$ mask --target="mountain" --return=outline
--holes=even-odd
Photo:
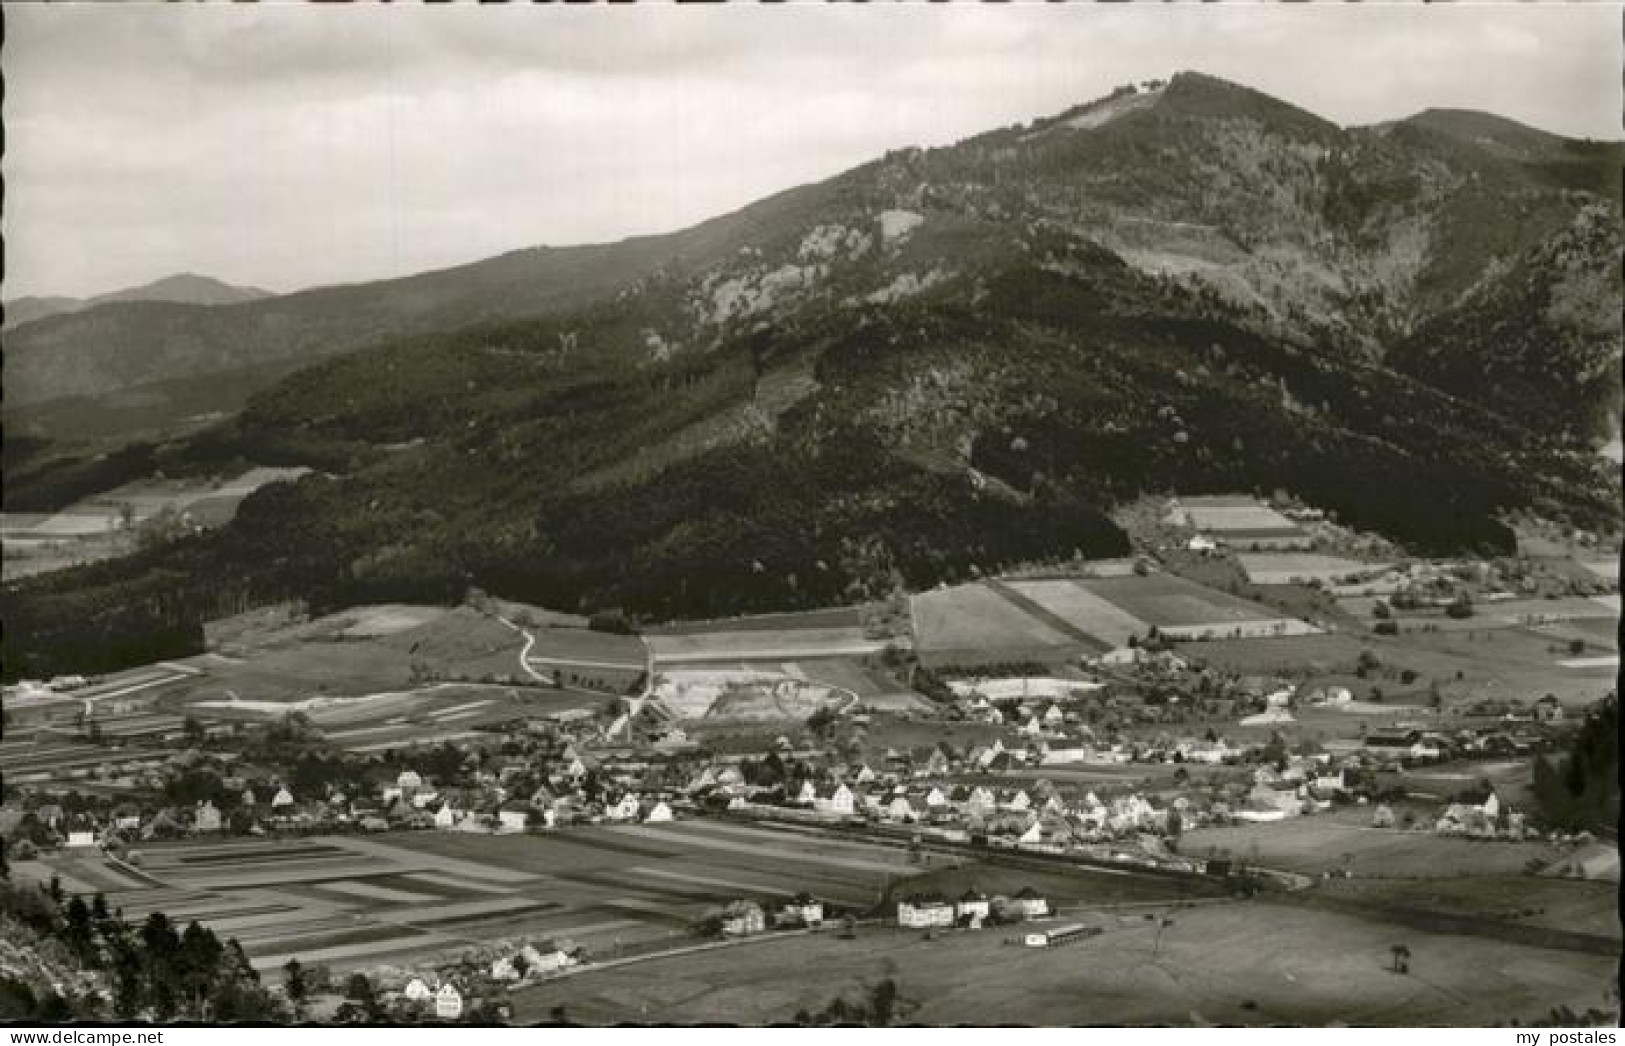
[[[472,264],[388,281],[324,288],[206,308],[172,303],[114,302],[29,324],[10,333],[6,343],[4,420],[7,430],[61,438],[130,438],[166,432],[190,415],[239,409],[245,396],[310,363],[385,340],[498,320],[558,315],[603,302],[655,275],[691,277],[751,244],[760,228],[798,224],[825,206],[829,185],[786,192],[732,214],[668,236],[634,238],[614,244],[520,250]]]
[[[56,296],[26,296],[4,303],[4,326],[8,329],[56,315],[78,312],[108,303],[144,301],[210,306],[256,300],[273,296],[272,292],[254,287],[239,287],[208,277],[189,274],[177,274],[142,285],[111,292],[86,299]]]
[[[1205,288],[1234,304],[1257,309],[1301,335],[1376,358],[1504,268],[1561,234],[1588,205],[1618,215],[1621,144],[1568,140],[1486,114],[1436,109],[1376,127],[1346,129],[1258,92],[1196,73],[1135,87],[1026,126],[995,131],[945,149],[907,150],[822,184],[798,188],[684,232],[587,247],[532,249],[418,276],[211,307],[110,301],[13,330],[5,363],[7,427],[40,435],[126,437],[156,431],[189,415],[238,409],[248,394],[309,363],[393,338],[494,321],[558,316],[606,302],[652,278],[688,282],[863,199],[905,201],[917,210],[972,215],[991,222],[1056,221],[1116,252],[1135,268]],[[1486,390],[1451,388],[1476,399]]]
[[[171,315],[175,336],[153,344],[228,369],[277,350],[307,365],[259,387],[234,416],[167,445],[7,470],[7,503],[43,507],[121,472],[219,473],[242,462],[309,465],[317,474],[256,492],[228,528],[128,558],[9,586],[5,672],[44,675],[189,650],[207,615],[248,602],[298,597],[319,608],[378,601],[457,599],[470,584],[536,604],[667,618],[817,606],[971,577],[1019,562],[1122,555],[1129,543],[1107,512],[1144,491],[1288,490],[1419,552],[1512,552],[1503,513],[1518,508],[1592,528],[1619,527],[1619,475],[1593,453],[1590,411],[1610,394],[1595,375],[1619,364],[1618,293],[1601,247],[1621,212],[1618,197],[1585,189],[1613,152],[1431,116],[1349,131],[1256,91],[1188,73],[938,150],[909,149],[678,234],[598,247],[526,252],[422,277]],[[1538,299],[1550,330],[1573,333],[1560,350],[1493,334]],[[1514,395],[1453,359],[1491,350],[1526,384]],[[36,337],[103,314],[112,332],[126,315],[110,306],[19,331]],[[204,340],[201,315],[224,316],[256,346]],[[281,316],[281,342],[263,332],[269,314]],[[361,336],[370,323],[407,332]]]

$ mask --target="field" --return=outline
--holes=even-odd
[[[1411,953],[1411,974],[1397,975],[1388,970],[1396,927],[1335,914],[1249,902],[1173,909],[1169,927],[1138,916],[1103,915],[1049,922],[1099,925],[1103,934],[1055,949],[1028,949],[1012,943],[1008,929],[942,933],[927,941],[920,932],[865,926],[852,941],[829,932],[731,947],[579,974],[515,994],[516,1020],[545,1020],[556,1005],[574,1022],[766,1023],[791,1020],[799,1009],[820,1010],[839,995],[856,996],[884,977],[898,984],[903,1022],[931,1025],[1205,1024],[1485,1025],[1540,1017],[1556,1005],[1598,1006],[1612,981],[1615,963],[1608,958],[1529,948],[1490,940],[1398,930]]]
[[[1250,581],[1256,584],[1266,585],[1305,582],[1315,579],[1328,583],[1353,575],[1360,575],[1384,569],[1382,564],[1370,564],[1339,557],[1302,553],[1242,553],[1237,556]]]
[[[1465,879],[1400,880],[1375,878],[1333,879],[1320,884],[1317,889],[1329,895],[1455,914],[1471,915],[1522,925],[1620,938],[1621,926],[1618,914],[1618,884],[1522,876],[1477,876]]]
[[[1237,673],[1282,675],[1310,687],[1345,686],[1363,700],[1374,685],[1384,692],[1384,706],[1427,703],[1430,684],[1439,683],[1446,705],[1477,697],[1532,700],[1550,692],[1572,709],[1592,703],[1613,687],[1617,671],[1607,664],[1563,668],[1557,661],[1567,655],[1552,652],[1557,638],[1520,627],[1490,630],[1481,627],[1475,631],[1408,632],[1396,637],[1360,636],[1342,633],[1269,639],[1227,640],[1180,644],[1179,652],[1194,661]],[[1383,667],[1363,680],[1352,673],[1362,651],[1370,649]],[[1404,684],[1399,677],[1405,669],[1417,673],[1412,683]],[[1611,652],[1613,643],[1587,651],[1588,656]]]
[[[761,629],[650,635],[645,639],[658,665],[699,662],[766,660],[781,661],[805,658],[855,656],[879,652],[888,644],[885,640],[866,638],[862,627],[849,625],[808,628]]]
[[[1224,636],[1239,632],[1236,637],[1312,633],[1317,630],[1300,621],[1282,618],[1273,610],[1170,574],[1159,574],[1146,577],[1110,578],[1080,582],[1089,591],[1134,617],[1156,626],[1163,632],[1198,638],[1205,634]]]
[[[1085,633],[1097,637],[1111,647],[1125,646],[1131,637],[1144,636],[1149,629],[1147,622],[1127,612],[1084,587],[1086,583],[1067,580],[1013,581],[1009,586]]]
[[[164,740],[178,735],[187,716],[205,724],[261,721],[295,711],[304,712],[331,743],[360,752],[471,737],[475,728],[491,723],[603,705],[605,694],[572,684],[570,688],[543,686],[520,666],[521,637],[500,622],[469,609],[390,605],[357,608],[307,622],[273,608],[214,623],[207,633],[211,652],[116,674],[78,691],[9,709],[20,732],[50,720],[65,725],[76,719],[84,701],[93,703],[98,727],[105,736]],[[640,665],[622,674],[628,683],[642,671]],[[94,764],[93,753],[85,753],[82,762]]]
[[[1131,637],[1142,637],[1154,627],[1173,639],[1211,639],[1249,636],[1282,639],[1319,633],[1314,626],[1283,613],[1171,574],[1091,578],[1000,581],[941,589],[913,597],[916,648],[928,666],[971,665],[1026,660],[1052,663],[1126,644]]]
[[[921,593],[912,598],[912,609],[917,649],[923,652],[970,650],[996,651],[1002,648],[1065,647],[1075,644],[1072,639],[1030,616],[990,589],[981,585],[967,585]]]
[[[641,671],[646,664],[645,649],[638,637],[579,629],[561,628],[542,628],[530,630],[536,641],[527,657],[531,662],[598,663],[619,665]]]
[[[136,528],[164,511],[187,514],[196,525],[217,526],[231,520],[242,500],[260,487],[274,482],[295,480],[309,470],[301,468],[254,468],[229,481],[166,479],[144,479],[82,499],[56,513],[7,513],[0,517],[0,544],[4,545],[5,575],[8,580],[104,559],[129,552],[133,544],[125,522]]]
[[[1548,862],[1560,853],[1556,847],[1540,842],[1485,841],[1436,836],[1433,832],[1369,828],[1369,809],[1357,808],[1340,815],[1322,815],[1270,823],[1197,828],[1183,834],[1180,852],[1200,857],[1215,851],[1268,866],[1312,875],[1347,866],[1359,877],[1446,879],[1493,875],[1520,875],[1531,861]]]
[[[645,628],[646,635],[689,635],[718,632],[728,633],[754,631],[796,631],[808,629],[842,629],[862,626],[862,611],[856,607],[838,607],[826,609],[719,619],[703,621],[689,621]]]
[[[1190,496],[1179,500],[1179,506],[1190,526],[1210,534],[1235,546],[1246,547],[1255,543],[1261,548],[1308,546],[1310,540],[1308,535],[1293,522],[1274,510],[1245,495]]]
[[[684,822],[664,825],[582,829],[541,836],[497,836],[426,831],[373,836],[142,845],[138,877],[100,858],[51,858],[32,874],[37,879],[56,871],[69,889],[102,890],[133,919],[157,909],[181,919],[197,918],[241,942],[258,969],[275,968],[292,956],[342,969],[428,959],[495,938],[570,936],[597,957],[688,939],[691,924],[718,904],[742,895],[769,902],[807,890],[831,903],[865,909],[875,904],[889,883],[919,870],[900,848],[823,839],[810,847],[804,835],[734,823]]]

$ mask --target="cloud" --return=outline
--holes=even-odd
[[[1618,10],[1606,5],[729,5],[725,6],[10,5],[6,9],[6,293],[94,293],[184,269],[281,289],[388,276],[468,261],[520,246],[606,240],[680,227],[910,144],[936,145],[1064,109],[1124,83],[1194,67],[1249,84],[1344,124],[1394,119],[1430,106],[1482,108],[1564,133],[1617,138],[1620,126]]]

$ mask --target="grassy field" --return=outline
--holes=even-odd
[[[536,641],[529,654],[531,661],[594,662],[622,665],[641,672],[646,664],[645,648],[638,637],[571,628],[540,628],[530,630]]]
[[[1068,580],[1012,581],[1009,586],[1082,631],[1112,646],[1125,646],[1130,637],[1144,636],[1149,629],[1148,623],[1084,588],[1084,583]]]
[[[856,625],[814,628],[756,629],[741,631],[651,635],[645,638],[658,664],[739,660],[771,660],[780,661],[829,656],[853,656],[880,652],[886,645],[886,641],[866,638],[862,629]]]
[[[1314,579],[1330,582],[1352,574],[1361,574],[1381,569],[1381,565],[1364,563],[1340,557],[1306,553],[1241,553],[1237,557],[1251,582],[1264,585],[1285,584]]]
[[[862,609],[857,607],[837,607],[826,609],[697,621],[685,621],[647,627],[644,631],[648,635],[694,635],[715,632],[775,631],[862,627]]]
[[[1480,630],[1430,633],[1412,632],[1393,637],[1352,635],[1345,632],[1274,639],[1230,640],[1178,644],[1179,653],[1198,662],[1243,674],[1279,675],[1313,687],[1346,686],[1363,700],[1373,685],[1382,688],[1385,704],[1427,703],[1429,685],[1439,683],[1447,706],[1460,700],[1484,698],[1532,700],[1551,692],[1570,707],[1583,707],[1613,688],[1617,672],[1611,667],[1563,668],[1556,661],[1567,653],[1553,653],[1555,637],[1528,629]],[[1362,680],[1352,673],[1363,650],[1371,650],[1384,667]],[[1411,683],[1402,682],[1404,671],[1416,673]]]
[[[5,577],[10,580],[127,554],[135,548],[134,533],[124,525],[126,513],[134,529],[163,512],[186,513],[194,524],[214,528],[232,520],[242,500],[258,488],[273,482],[295,480],[310,470],[299,468],[254,468],[233,479],[144,479],[79,500],[55,513],[6,513],[0,516],[0,544],[4,545]]]
[[[1558,850],[1541,842],[1512,843],[1437,836],[1430,831],[1407,831],[1369,828],[1370,811],[1359,807],[1340,815],[1320,815],[1272,823],[1197,828],[1182,835],[1180,852],[1199,857],[1214,852],[1310,875],[1348,866],[1359,877],[1444,879],[1491,875],[1520,875],[1531,862],[1551,860]]]
[[[996,660],[1001,649],[1023,650],[1036,647],[1065,648],[1076,646],[1074,640],[1031,616],[985,586],[972,584],[920,593],[911,600],[917,650],[924,652],[951,650],[984,650],[990,660]]]
[[[1614,883],[1541,878],[1529,876],[1479,876],[1455,880],[1337,879],[1321,883],[1316,888],[1332,896],[1347,897],[1452,914],[1472,915],[1516,924],[1620,938],[1621,926],[1618,911],[1618,885]]]
[[[1128,615],[1161,628],[1214,626],[1280,619],[1281,615],[1276,611],[1171,574],[1158,574],[1145,577],[1102,578],[1079,582],[1080,587],[1117,607]]]
[[[1561,1003],[1580,1009],[1601,1004],[1615,966],[1609,959],[1521,947],[1494,941],[1400,931],[1413,956],[1409,976],[1387,970],[1395,927],[1327,913],[1240,903],[1173,910],[1167,928],[1141,918],[1100,917],[1101,935],[1055,949],[1028,949],[1012,943],[1008,929],[945,933],[927,941],[919,931],[866,927],[851,941],[829,932],[731,947],[581,974],[515,993],[516,1020],[542,1020],[561,1005],[569,1020],[591,1025],[621,1021],[756,1024],[791,1020],[799,1009],[820,1010],[838,995],[857,996],[884,977],[896,981],[902,1002],[901,1021],[923,1024],[1257,1024],[1482,1025],[1541,1016]]]
[[[1048,871],[991,862],[975,862],[928,872],[897,882],[892,896],[904,897],[917,893],[937,893],[955,900],[971,889],[990,895],[1012,896],[1029,886],[1062,910],[1086,911],[1092,908],[1179,901],[1222,896],[1223,890],[1218,884],[1199,880],[1113,874],[1108,872]]]

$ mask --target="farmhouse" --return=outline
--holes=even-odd
[[[955,913],[957,918],[963,920],[967,918],[978,924],[989,916],[991,912],[991,902],[987,895],[971,888],[959,898],[955,905]]]
[[[1564,710],[1562,705],[1554,695],[1548,694],[1535,702],[1534,709],[1536,722],[1551,723],[1563,722]]]
[[[1045,917],[1050,913],[1050,908],[1046,899],[1029,886],[1024,888],[1011,898],[995,900],[995,904],[1003,914],[1026,919]]]
[[[954,924],[956,917],[955,907],[938,896],[930,895],[918,895],[912,898],[898,902],[897,918],[899,927],[916,928],[948,927]]]
[[[812,801],[815,809],[821,813],[840,816],[850,816],[854,811],[854,794],[844,783],[829,787],[822,787],[817,790]]]
[[[1436,758],[1441,754],[1439,748],[1425,739],[1419,730],[1374,731],[1365,738],[1365,747],[1372,752],[1396,759],[1418,760]]]
[[[503,803],[497,810],[497,832],[503,834],[523,832],[527,826],[531,807],[526,803],[516,799]]]
[[[435,1017],[446,1020],[456,1020],[462,1016],[464,1005],[462,994],[455,986],[448,982],[443,984],[434,996]]]
[[[780,925],[802,925],[810,927],[821,926],[824,920],[824,904],[805,892],[797,894],[791,901],[785,903],[778,914],[777,921]]]
[[[760,905],[752,901],[744,900],[737,900],[729,903],[723,910],[721,917],[721,932],[726,936],[745,936],[763,933],[766,928],[765,915]]]

